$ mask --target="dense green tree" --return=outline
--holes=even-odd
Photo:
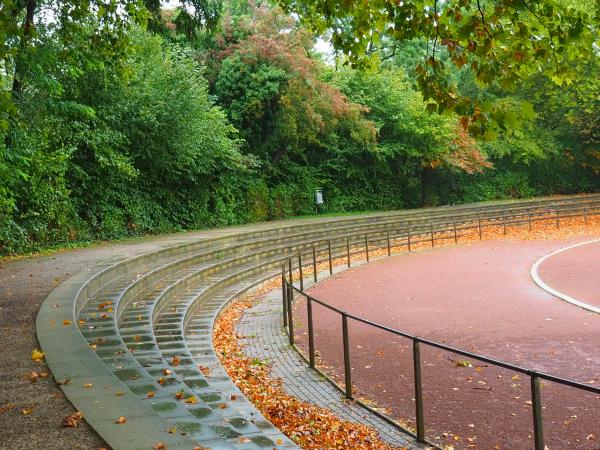
[[[462,176],[458,174],[438,177],[440,181],[438,189],[442,198],[452,198],[452,202],[483,200],[498,198],[598,190],[599,180],[594,170],[598,160],[594,148],[586,143],[585,135],[579,132],[575,117],[583,112],[584,98],[592,99],[595,94],[593,86],[599,72],[596,57],[574,63],[578,71],[578,81],[567,87],[561,86],[542,73],[537,73],[522,79],[518,86],[509,89],[496,82],[481,84],[468,67],[450,67],[447,73],[461,95],[486,106],[491,121],[470,122],[471,131],[476,125],[480,148],[494,165],[494,170],[488,170],[474,176]],[[416,81],[418,77],[414,67],[426,56],[427,44],[423,39],[397,43],[385,52],[381,66],[403,67],[410,79]],[[598,110],[589,104],[586,108],[590,118],[597,117]],[[448,52],[442,49],[438,57],[445,62],[450,58]]]
[[[8,168],[22,170],[21,175],[4,178],[2,186],[8,192],[0,229],[4,246],[19,245],[25,248],[32,244],[98,236],[113,237],[124,234],[217,224],[221,219],[216,208],[219,203],[218,177],[243,172],[247,163],[238,151],[237,133],[220,110],[214,107],[208,96],[207,84],[196,61],[184,50],[140,31],[129,34],[132,45],[117,67],[109,62],[88,66],[82,71],[64,70],[64,66],[51,64],[42,67],[46,78],[31,78],[19,101],[19,113],[32,118],[26,126],[14,130],[11,147],[22,159],[9,161]],[[54,54],[64,45],[53,36],[40,33],[40,44],[47,53]],[[88,41],[83,32],[77,45],[83,49]],[[56,88],[48,89],[48,78]],[[36,62],[41,65],[47,61],[41,59]]]
[[[252,15],[233,18],[225,22],[222,33],[216,36],[213,48],[206,55],[209,78],[212,82],[214,93],[245,141],[244,152],[254,156],[260,165],[262,175],[269,186],[275,186],[274,192],[287,192],[285,196],[287,200],[300,199],[296,204],[282,207],[287,211],[308,212],[312,209],[312,193],[316,187],[332,182],[325,169],[336,161],[344,159],[353,154],[359,159],[367,157],[375,148],[375,130],[372,123],[364,118],[364,108],[351,102],[336,89],[320,79],[320,74],[324,69],[323,64],[310,56],[314,38],[277,9],[258,7],[253,10]],[[346,171],[351,174],[353,169],[347,166]],[[282,215],[279,210],[274,216]]]
[[[343,70],[333,75],[333,81],[351,100],[366,106],[368,111],[367,117],[374,121],[378,129],[378,147],[377,156],[379,170],[385,173],[385,165],[391,170],[395,181],[405,193],[404,197],[409,199],[408,204],[416,204],[429,203],[428,193],[430,181],[435,172],[443,168],[453,171],[463,171],[469,173],[481,172],[485,168],[490,166],[474,140],[467,136],[455,115],[430,115],[421,95],[413,89],[401,69],[387,69],[376,72],[368,73],[352,70]]]
[[[32,0],[8,0],[0,5],[0,223],[0,248],[80,238],[95,235],[111,235],[157,228],[160,221],[165,229],[200,221],[193,213],[184,221],[169,215],[165,198],[183,208],[183,191],[208,173],[238,169],[237,139],[222,114],[210,106],[200,68],[183,50],[155,44],[152,52],[148,43],[131,31],[136,23],[145,23],[160,11],[160,2],[83,0],[75,2]],[[220,2],[184,1],[176,12],[196,29],[216,27],[220,14]],[[183,183],[172,198],[162,192],[162,204],[148,193],[160,190],[139,184],[150,176],[172,186],[175,178]],[[154,66],[142,66],[137,58],[143,48]],[[157,212],[144,216],[145,207],[153,207]],[[160,151],[150,145],[161,139]],[[207,223],[211,221],[205,211],[201,218]],[[207,126],[213,127],[215,132],[209,134]],[[139,202],[134,198],[144,196]]]
[[[201,69],[187,52],[174,45],[165,44],[162,39],[139,32],[134,35],[135,49],[126,62],[130,74],[126,80],[106,86],[105,98],[93,108],[101,112],[110,128],[124,140],[119,153],[125,155],[134,173],[135,181],[121,178],[123,185],[103,182],[109,174],[102,175],[96,171],[103,166],[94,156],[98,154],[87,146],[80,147],[74,156],[74,161],[79,169],[79,177],[72,180],[71,184],[84,204],[94,204],[111,209],[111,205],[123,210],[136,211],[137,194],[142,204],[153,205],[164,212],[161,220],[185,227],[205,225],[211,222],[208,204],[214,203],[215,189],[220,173],[242,169],[246,163],[238,152],[237,133],[220,110],[212,106],[207,93],[207,83],[201,75]],[[143,208],[133,217],[125,212],[125,221],[130,227],[155,228],[156,222],[145,216]],[[87,92],[89,102],[94,102],[98,95],[96,83],[95,92]],[[114,200],[105,205],[93,199],[102,197]],[[94,86],[87,80],[80,80],[79,86]],[[131,183],[135,188],[130,199],[124,194],[131,191]]]
[[[491,2],[484,0],[462,0],[455,2],[408,0],[399,2],[386,0],[363,2],[351,2],[339,0],[280,0],[288,11],[294,11],[318,32],[331,31],[333,45],[344,52],[352,63],[359,64],[378,49],[419,38],[427,43],[426,59],[417,66],[418,82],[426,100],[436,100],[438,112],[451,108],[462,114],[468,114],[476,122],[487,121],[493,105],[460,94],[448,73],[449,66],[469,68],[480,84],[495,82],[507,89],[512,89],[532,74],[543,73],[560,85],[570,85],[578,75],[577,64],[580,60],[595,57],[600,19],[600,3],[568,2],[561,0]],[[442,50],[448,54],[448,59],[440,58]],[[478,132],[477,126],[471,131]]]
[[[507,24],[493,5],[481,1],[473,50],[418,30],[405,36],[382,32],[363,49],[374,64],[358,72],[338,63],[361,61],[359,52],[338,58],[335,68],[323,63],[314,49],[315,37],[296,20],[263,2],[190,0],[171,10],[162,10],[160,0],[132,2],[9,0],[0,6],[0,253],[23,251],[57,243],[279,218],[313,212],[315,187],[324,188],[327,211],[378,209],[600,190],[598,57],[584,50],[568,54],[572,42],[587,42],[596,31],[589,14],[576,3],[561,26],[554,21],[539,36],[542,48],[556,38],[562,47],[561,60],[548,62],[544,55],[537,60],[529,53],[537,42],[518,35],[512,40],[507,34],[523,20],[525,34],[534,31],[533,14],[541,4]],[[352,34],[364,24],[340,19],[344,12],[333,12],[317,28],[337,23],[333,40],[361,45]],[[441,17],[439,23],[453,22],[446,32],[460,38],[473,20]],[[513,44],[524,46],[524,67],[505,67]],[[560,32],[569,32],[575,12],[590,26],[562,40]],[[443,87],[456,104],[444,105],[434,90]],[[302,14],[324,17],[310,0]],[[482,36],[481,11],[493,36]],[[467,1],[459,4],[464,19],[473,5]],[[441,14],[456,13],[457,4],[445,5]],[[428,23],[429,13],[407,27]],[[577,84],[559,85],[575,73]],[[559,70],[567,60],[573,65],[565,72]],[[349,6],[358,10],[371,7],[356,3]],[[508,48],[493,47],[506,41]]]

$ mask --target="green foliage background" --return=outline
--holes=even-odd
[[[275,7],[230,1],[221,9],[220,2],[206,2],[200,18],[182,11],[130,10],[131,17],[120,17],[117,35],[103,29],[105,17],[86,8],[62,24],[36,18],[34,34],[27,36],[18,25],[25,20],[21,9],[11,16],[2,10],[0,25],[13,39],[3,38],[0,71],[0,254],[12,254],[75,242],[261,221],[314,214],[314,189],[323,188],[326,212],[390,209],[543,195],[598,191],[600,164],[600,90],[598,56],[580,61],[577,83],[558,85],[545,74],[529,74],[509,89],[505,83],[482,85],[468,69],[455,67],[447,73],[459,94],[486,106],[494,120],[474,139],[457,113],[431,114],[432,106],[418,90],[419,76],[414,67],[424,56],[426,44],[421,38],[402,42],[371,70],[359,71],[343,66],[344,57],[326,65],[314,51],[314,36]],[[441,52],[439,59],[455,57]],[[24,46],[35,37],[35,46]]]

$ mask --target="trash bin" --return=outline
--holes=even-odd
[[[318,188],[320,189],[316,189],[315,194],[315,204],[316,212],[319,213],[319,210],[322,205],[324,204],[323,197],[322,189]]]

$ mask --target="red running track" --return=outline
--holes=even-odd
[[[491,241],[397,256],[344,272],[320,283],[311,290],[311,295],[342,309],[370,320],[426,338],[512,363],[584,382],[600,384],[600,317],[557,299],[539,288],[531,281],[529,271],[532,264],[547,253],[578,241],[572,239],[561,241]],[[533,449],[533,430],[528,378],[503,369],[482,365],[454,354],[425,347],[422,351],[425,418],[428,438],[442,444],[452,444],[455,448],[508,449]],[[377,405],[397,418],[414,421],[414,396],[411,342],[350,320],[350,339],[353,380],[361,396],[375,401]],[[600,397],[547,382],[542,389],[546,443],[549,449],[600,449]],[[343,365],[340,317],[316,304],[313,308],[316,346],[322,364],[342,381]],[[300,300],[296,307],[296,338],[302,348],[306,346],[305,307]],[[459,367],[466,363],[474,367]]]
[[[596,307],[600,306],[600,240],[569,249],[551,256],[539,265],[538,274],[543,281],[552,288],[575,299]]]

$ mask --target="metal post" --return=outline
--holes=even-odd
[[[387,236],[387,252],[388,256],[391,256],[391,245],[390,234],[389,229],[386,230]]]
[[[558,208],[557,207],[555,211],[556,213],[556,224],[557,228],[560,228],[560,223],[559,221],[560,217]]]
[[[540,391],[540,378],[532,374],[531,379],[531,390],[532,406],[533,416],[534,434],[535,450],[545,450],[543,430],[542,405]]]
[[[309,349],[309,364],[311,368],[315,368],[315,357],[314,338],[313,323],[312,304],[311,297],[307,296],[307,305],[308,327]]]
[[[349,267],[351,266],[350,245],[350,239],[348,235],[346,238],[347,260],[347,266]]]
[[[480,240],[482,240],[482,226],[481,217],[479,217],[478,220],[479,237]]]
[[[314,244],[312,248],[313,266],[313,275],[314,281],[316,284],[317,280],[317,269],[316,250]]]
[[[369,262],[369,253],[368,240],[368,236],[369,235],[365,234],[365,245],[366,261]]]
[[[346,314],[342,314],[342,321],[343,343],[344,362],[345,376],[345,397],[351,400],[352,396],[352,384],[351,373],[350,354],[349,341],[348,322]]]
[[[455,243],[459,242],[457,240],[457,234],[456,221],[453,222],[454,234],[454,239]]]
[[[528,217],[529,231],[532,231],[532,214],[530,210],[528,212]]]
[[[332,261],[331,240],[330,242],[328,239],[328,254],[329,270],[331,276],[333,274]]]
[[[298,262],[299,272],[300,286],[300,290],[303,291],[304,289],[303,276],[303,272],[302,261],[301,250],[298,254]]]
[[[287,302],[288,304],[287,295],[287,289],[285,277],[285,265],[283,265],[282,268],[282,290],[283,312],[283,326],[286,327],[287,325]]]
[[[293,286],[291,282],[289,283],[288,300],[288,329],[289,339],[290,345],[294,345],[294,335],[293,312],[293,295],[294,297]]]
[[[507,232],[506,223],[506,215],[504,212],[503,217],[503,233],[505,236]]]
[[[430,227],[431,241],[431,245],[433,249],[435,244],[434,242],[434,239],[433,224],[434,223],[430,222]]]
[[[424,420],[423,399],[422,390],[421,369],[420,346],[418,339],[413,339],[413,353],[414,373],[415,395],[416,420],[417,438],[418,441],[424,443],[425,441],[425,431]]]
[[[584,220],[584,224],[586,224],[586,226],[588,222],[587,211],[587,207],[584,207],[583,212]]]
[[[411,252],[411,236],[410,225],[408,225],[407,232],[407,238],[408,252]]]

